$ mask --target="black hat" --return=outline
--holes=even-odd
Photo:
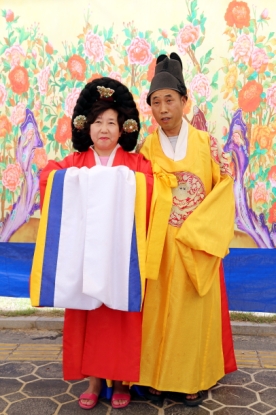
[[[184,80],[182,72],[182,63],[181,59],[177,54],[173,52],[169,57],[163,54],[157,58],[157,63],[155,69],[155,74],[153,78],[151,83],[149,92],[147,96],[147,102],[150,106],[150,95],[154,92],[161,89],[170,89],[175,90],[183,96],[187,97],[187,91]]]
[[[90,113],[93,112],[93,106],[100,100],[106,101],[107,107],[117,110],[125,115],[125,121],[119,143],[125,151],[131,151],[135,148],[137,141],[140,129],[139,113],[132,95],[128,88],[120,82],[114,79],[108,77],[96,78],[91,82],[87,83],[81,92],[74,108],[71,125],[72,127],[72,137],[73,147],[80,152],[86,151],[93,144],[89,132],[86,120]]]

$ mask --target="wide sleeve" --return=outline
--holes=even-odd
[[[227,255],[230,242],[234,235],[234,222],[235,210],[233,186],[233,180],[230,174],[229,164],[225,155],[214,138],[210,137],[213,188],[203,201],[187,219],[180,228],[176,237],[176,242],[184,265],[199,295],[205,295],[212,285],[213,279],[218,272],[221,259]]]
[[[51,160],[48,163],[42,171],[40,177],[40,208],[42,209],[44,199],[45,191],[49,174],[54,170],[59,170],[68,168],[73,166],[73,154],[61,161],[57,161]]]

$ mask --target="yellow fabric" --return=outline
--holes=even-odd
[[[48,185],[46,189],[42,213],[38,230],[37,240],[41,241],[41,243],[36,245],[34,254],[34,258],[32,266],[31,276],[30,283],[30,297],[32,306],[39,306],[40,302],[40,293],[42,273],[43,261],[45,244],[47,224],[48,224],[48,212],[50,200],[52,186],[55,169],[49,175],[48,181]]]
[[[171,209],[172,199],[171,187],[172,188],[177,186],[177,180],[175,176],[167,173],[160,168],[158,164],[153,163],[154,184],[151,204],[150,219],[147,240],[147,253],[146,264],[147,278],[156,280],[158,277],[162,254],[166,233],[168,221]]]
[[[143,301],[145,289],[146,269],[146,214],[146,179],[144,174],[139,172],[135,172],[136,182],[136,188],[135,211],[136,233],[137,246],[139,265],[140,274],[141,282],[141,301]]]
[[[147,138],[141,150],[142,154],[153,163],[153,167],[157,163],[166,173],[185,172],[192,173],[202,180],[205,190],[205,198],[188,217],[180,227],[175,227],[168,224],[166,234],[159,276],[158,280],[148,280],[144,302],[142,347],[140,381],[141,385],[150,386],[162,391],[173,391],[187,393],[193,393],[210,388],[224,375],[224,363],[222,346],[221,319],[221,306],[219,268],[221,259],[227,252],[229,243],[233,236],[234,214],[233,180],[230,176],[220,174],[220,165],[211,159],[209,135],[189,126],[188,144],[186,158],[176,162],[166,157],[162,150],[157,132]]]

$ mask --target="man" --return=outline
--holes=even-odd
[[[183,118],[183,110],[187,100],[187,92],[182,73],[182,61],[176,53],[172,53],[169,58],[165,55],[159,56],[147,99],[154,117],[159,125],[156,131],[146,139],[140,151],[154,166],[159,166],[165,174],[174,174],[179,185],[172,189],[172,199],[158,280],[148,280],[144,304],[142,353],[141,358],[140,384],[148,387],[151,398],[159,397],[162,391],[184,392],[184,403],[190,406],[196,406],[202,402],[202,390],[207,390],[227,373],[236,370],[224,279],[221,270],[221,260],[228,252],[228,246],[233,236],[234,226],[234,206],[233,183],[225,155],[220,149],[216,140],[207,133],[196,129]]]

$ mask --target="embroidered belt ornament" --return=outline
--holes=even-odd
[[[137,122],[133,119],[129,119],[125,121],[123,125],[123,130],[127,133],[131,133],[135,131],[138,131],[138,126]]]
[[[76,129],[80,130],[84,129],[85,124],[87,120],[85,116],[84,115],[80,115],[78,116],[74,119],[73,124],[74,125]]]

